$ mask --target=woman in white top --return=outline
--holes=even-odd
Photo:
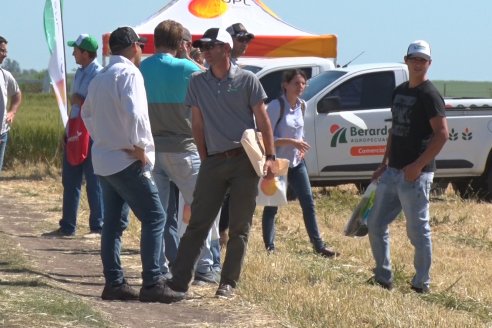
[[[290,163],[288,174],[288,183],[297,196],[301,206],[306,229],[315,252],[325,257],[336,257],[338,253],[327,247],[323,241],[320,235],[315,214],[315,207],[308,175],[304,160],[305,153],[309,150],[310,146],[304,139],[304,113],[305,103],[300,97],[306,87],[306,74],[301,69],[293,69],[285,72],[282,81],[283,95],[269,104],[268,111],[273,130],[277,157],[289,159]],[[278,207],[266,206],[264,209],[262,219],[263,237],[266,249],[270,252],[275,250],[274,239],[275,235],[274,222]]]

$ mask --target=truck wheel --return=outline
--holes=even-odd
[[[367,181],[363,182],[359,182],[355,183],[355,185],[359,193],[359,194],[363,194],[369,185],[370,183],[370,181]]]
[[[489,169],[489,174],[486,176],[484,176],[467,180],[455,182],[452,183],[453,188],[460,197],[464,199],[472,199],[485,201],[490,202],[492,201],[492,175]]]
[[[449,181],[434,181],[431,186],[431,195],[435,197],[439,197],[444,195],[448,186]]]
[[[483,194],[484,192],[483,200],[487,201],[488,202],[492,202],[492,165],[490,165],[488,169],[487,175],[485,179],[484,177],[485,182],[483,188]]]
[[[476,191],[474,191],[471,185],[471,180],[466,180],[462,181],[454,181],[452,182],[452,186],[456,194],[460,197],[464,199],[468,199],[473,198],[476,196]]]

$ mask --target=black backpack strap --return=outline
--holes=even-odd
[[[284,115],[285,109],[285,102],[282,96],[281,96],[277,98],[277,99],[280,105],[280,112],[279,117],[277,121],[273,130],[274,133],[279,123]]]

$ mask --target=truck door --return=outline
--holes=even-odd
[[[390,112],[392,93],[395,87],[395,70],[363,73],[345,80],[322,96],[317,99],[317,116],[315,121],[317,159],[321,177],[326,177],[333,180],[357,180],[369,178],[374,170],[381,161],[384,154],[389,129],[391,125]],[[351,111],[365,121],[368,129],[364,130],[350,123],[339,115],[343,111]],[[331,104],[331,108],[327,109],[326,104]]]

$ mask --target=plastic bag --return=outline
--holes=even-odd
[[[81,117],[81,109],[77,108],[76,112],[71,114],[67,124],[67,135],[65,149],[66,156],[67,160],[70,164],[75,166],[83,163],[86,159],[88,157],[89,151],[90,136]]]
[[[269,180],[267,180],[262,177],[259,182],[258,187],[258,195],[256,199],[256,204],[262,206],[281,206],[287,204],[287,197],[286,193],[287,189],[287,176],[279,176]]]
[[[368,232],[367,223],[368,218],[374,204],[375,195],[377,187],[377,182],[373,181],[375,182],[371,182],[362,196],[362,198],[354,210],[345,227],[344,232],[345,236],[357,236],[359,237],[367,235]]]

